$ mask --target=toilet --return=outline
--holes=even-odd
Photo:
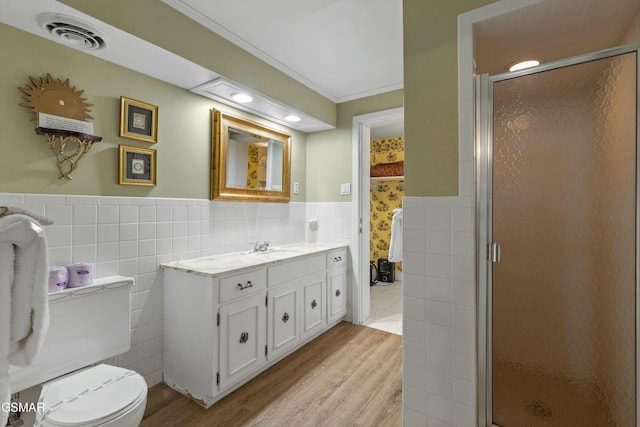
[[[16,392],[41,384],[34,427],[85,426],[137,427],[140,423],[145,410],[147,397],[147,383],[141,375],[131,370],[98,362],[126,352],[130,349],[130,295],[133,279],[121,276],[114,276],[97,280],[91,285],[80,288],[73,288],[49,294],[50,324],[44,344],[31,366],[24,368],[10,367],[11,391]]]
[[[52,381],[43,384],[39,400],[42,409],[37,411],[35,427],[76,426],[103,426],[134,427],[139,425],[144,413],[146,404],[147,388],[146,383],[141,376],[133,371],[104,364],[85,369]]]

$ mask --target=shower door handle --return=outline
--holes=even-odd
[[[493,242],[489,244],[489,250],[488,257],[490,262],[494,263],[498,263],[500,262],[501,252],[500,244],[495,242]]]

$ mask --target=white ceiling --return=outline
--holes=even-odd
[[[241,1],[219,0],[161,0],[165,3],[305,85],[333,101],[338,103],[403,88],[402,0],[245,0]]]
[[[371,125],[370,131],[370,135],[372,138],[381,139],[395,137],[400,136],[404,136],[404,121],[401,119],[392,119],[390,120],[381,120],[377,121]]]
[[[548,62],[618,46],[621,42],[624,35],[640,12],[640,0],[545,0],[524,8],[479,23],[474,26],[476,49],[475,59],[478,73],[500,74],[504,72],[507,65],[525,57],[541,57]]]

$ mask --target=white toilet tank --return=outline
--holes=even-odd
[[[130,294],[134,279],[121,276],[113,276],[106,278],[96,279],[92,285],[78,288],[69,288],[49,295],[50,324],[43,347],[37,355],[32,365],[25,368],[10,366],[11,392],[18,392],[70,372],[125,352],[130,349]]]

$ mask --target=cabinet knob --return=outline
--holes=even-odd
[[[239,342],[242,343],[246,343],[248,340],[248,332],[242,332],[240,336],[240,338]]]
[[[338,297],[342,294],[341,293],[339,289],[335,291],[337,292],[335,293],[336,297]]]
[[[311,304],[311,308],[314,309],[316,308],[317,304],[316,300],[314,300],[316,299],[312,300]]]
[[[336,257],[334,257],[334,261],[337,262],[338,262],[342,261],[342,257],[340,256]]]
[[[244,285],[240,283],[237,285],[239,289],[239,290],[243,290],[249,288],[253,286],[251,281],[247,281],[246,284],[247,285]]]
[[[285,324],[289,319],[290,318],[288,314],[288,313],[285,312],[282,318],[282,320]]]

